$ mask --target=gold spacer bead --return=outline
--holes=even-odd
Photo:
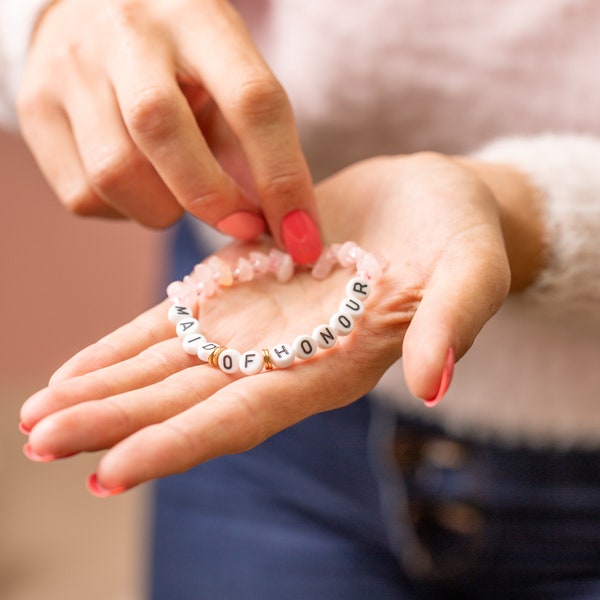
[[[227,349],[225,346],[218,346],[217,348],[213,349],[213,351],[209,354],[208,359],[208,364],[213,367],[218,368],[218,360],[221,353]]]
[[[268,372],[274,369],[274,367],[269,350],[267,349],[263,349],[262,351],[265,368]]]

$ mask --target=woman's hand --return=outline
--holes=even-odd
[[[297,360],[293,367],[239,378],[224,373],[184,353],[166,316],[168,302],[161,304],[75,356],[55,374],[49,386],[29,399],[22,408],[22,422],[31,432],[27,455],[38,460],[109,448],[99,463],[95,491],[106,494],[189,468],[211,458],[252,448],[273,434],[313,414],[348,404],[373,388],[387,368],[402,355],[407,382],[414,395],[426,400],[439,399],[447,387],[454,361],[465,353],[484,324],[502,303],[509,290],[511,276],[504,238],[517,239],[502,226],[518,221],[506,214],[499,197],[506,189],[526,195],[530,192],[522,178],[509,170],[496,168],[492,190],[476,172],[474,165],[436,155],[417,155],[410,157],[372,159],[344,170],[317,187],[319,206],[329,241],[355,240],[364,250],[382,252],[390,262],[382,278],[377,282],[353,333],[307,362]],[[292,341],[299,333],[307,333],[337,310],[350,271],[339,269],[323,282],[302,272],[285,285],[268,278],[233,287],[202,307],[203,330],[209,338],[242,351]],[[233,245],[223,251],[226,261],[247,254],[249,247]],[[512,247],[508,254],[520,256]]]
[[[126,216],[150,226],[169,226],[186,210],[225,233],[244,240],[253,239],[265,229],[265,220],[276,242],[302,263],[316,260],[321,248],[311,180],[298,140],[292,110],[284,90],[260,56],[240,16],[223,0],[56,0],[43,15],[34,34],[18,103],[22,131],[41,169],[61,201],[74,212],[85,215]]]

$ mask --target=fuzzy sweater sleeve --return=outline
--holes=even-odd
[[[31,33],[38,17],[51,0],[0,0],[0,126],[11,128],[16,128],[17,123],[15,107],[15,101],[25,63]]]
[[[547,313],[558,316],[568,315],[596,319],[600,318],[600,139],[583,135],[558,135],[548,134],[534,137],[512,137],[496,140],[475,153],[475,157],[485,161],[510,164],[526,174],[544,197],[544,216],[549,254],[547,266],[522,296],[534,302]]]

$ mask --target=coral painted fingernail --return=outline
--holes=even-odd
[[[249,212],[242,211],[231,214],[217,223],[216,228],[220,231],[237,239],[245,241],[249,241],[253,240],[263,233],[266,229],[266,223],[262,216]]]
[[[314,262],[319,258],[322,250],[322,243],[320,233],[312,218],[304,211],[298,209],[287,214],[282,221],[281,232],[284,245],[286,250],[292,257],[296,263],[302,264],[306,264]]]
[[[58,456],[52,455],[41,455],[37,453],[32,449],[31,444],[27,443],[23,446],[23,452],[27,458],[35,462],[50,462],[56,460]]]
[[[88,478],[87,483],[87,487],[90,493],[97,497],[102,498],[108,497],[112,496],[117,495],[123,492],[127,489],[125,486],[121,486],[111,489],[106,488],[99,483],[97,475],[94,473]]]
[[[455,353],[453,348],[450,348],[447,353],[441,379],[439,388],[437,394],[431,399],[424,400],[425,406],[432,407],[436,405],[444,396],[451,382],[453,374],[455,362]]]
[[[29,435],[31,433],[31,429],[24,424],[25,423],[20,422],[18,426],[20,431],[25,435]]]

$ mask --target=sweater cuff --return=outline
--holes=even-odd
[[[544,197],[544,216],[549,256],[548,264],[523,294],[523,298],[537,303],[551,314],[566,316],[598,317],[600,299],[600,139],[582,135],[559,135],[547,134],[534,137],[513,137],[500,139],[489,144],[474,154],[475,158],[488,162],[508,164],[523,172]]]
[[[0,125],[16,128],[17,120],[15,102],[26,60],[32,31],[41,13],[53,0],[0,0]]]

